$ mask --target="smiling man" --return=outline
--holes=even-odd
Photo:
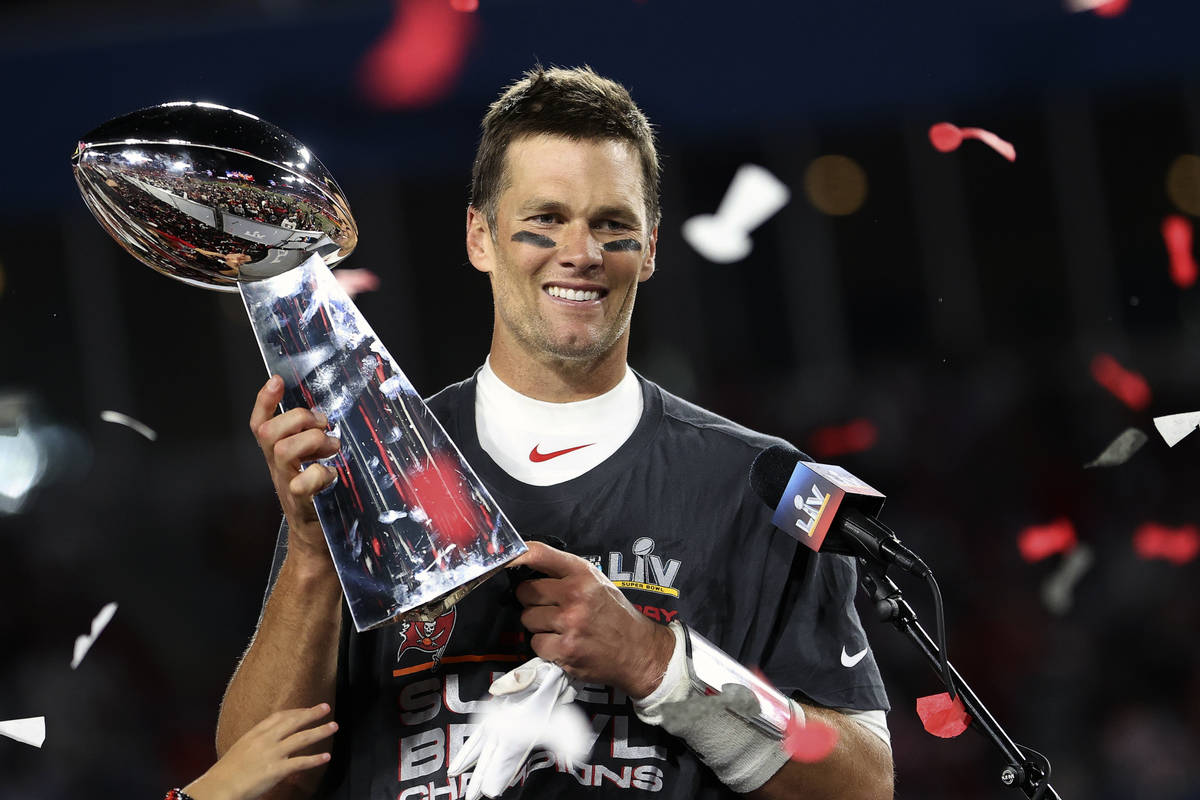
[[[630,321],[639,287],[654,274],[659,222],[658,159],[651,127],[623,87],[587,69],[535,69],[507,89],[485,115],[465,225],[470,263],[490,279],[494,302],[493,338],[487,360],[474,376],[431,397],[430,407],[521,534],[563,542],[562,550],[535,541],[518,561],[541,575],[511,588],[502,576],[485,583],[434,622],[402,624],[358,635],[344,615],[338,584],[310,498],[334,477],[321,465],[299,466],[337,451],[321,420],[302,408],[272,417],[283,388],[274,378],[259,393],[251,419],[287,517],[278,568],[254,639],[226,693],[218,729],[219,751],[275,710],[332,702],[339,727],[332,759],[318,785],[309,774],[280,785],[271,797],[460,798],[469,778],[447,770],[474,729],[469,716],[486,702],[490,683],[534,654],[571,676],[592,724],[592,746],[584,763],[570,766],[539,750],[515,765],[506,797],[618,798],[650,793],[679,799],[728,797],[885,798],[893,795],[886,694],[853,604],[856,565],[844,557],[815,554],[772,527],[768,510],[749,487],[746,474],[755,454],[781,440],[748,430],[669,394],[627,367]],[[818,719],[838,731],[837,748],[815,765],[788,761],[776,739],[693,690],[693,662],[701,655],[759,668],[781,691],[782,712],[798,722]]]

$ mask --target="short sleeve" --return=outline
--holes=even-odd
[[[797,547],[787,583],[779,603],[775,626],[762,666],[763,672],[784,692],[822,706],[860,710],[886,710],[890,708],[879,670],[854,602],[858,584],[856,560],[848,556],[815,553],[801,546]]]

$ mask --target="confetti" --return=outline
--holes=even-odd
[[[100,416],[103,421],[124,425],[134,430],[139,433],[147,439],[154,442],[157,438],[157,433],[152,429],[141,422],[120,412],[109,410],[105,410],[101,412]]]
[[[90,633],[78,636],[75,641],[73,657],[71,663],[71,670],[76,669],[98,637],[114,616],[118,607],[117,602],[110,602],[102,608],[94,618],[91,624]]]
[[[1085,468],[1118,466],[1126,462],[1143,447],[1148,440],[1148,435],[1136,428],[1128,428],[1112,441],[1096,459],[1084,465]]]
[[[816,719],[809,718],[803,724],[793,716],[789,721],[783,742],[783,747],[791,759],[803,763],[815,763],[825,758],[832,753],[839,739],[838,730]]]
[[[38,717],[0,721],[0,734],[11,739],[36,747],[41,748],[45,738],[45,717]]]
[[[1193,225],[1187,218],[1180,215],[1168,215],[1160,227],[1169,258],[1169,273],[1172,281],[1181,288],[1188,288],[1196,282],[1199,269],[1193,253]]]
[[[1018,548],[1023,558],[1030,563],[1042,560],[1056,553],[1068,551],[1075,547],[1077,540],[1076,532],[1073,523],[1064,517],[1045,525],[1027,527],[1018,535]]]
[[[948,122],[943,122],[932,125],[929,131],[929,138],[934,148],[941,152],[950,152],[956,150],[962,143],[964,139],[975,139],[984,143],[1011,162],[1016,160],[1015,146],[991,132],[981,128],[970,127],[960,128]]]
[[[1127,370],[1110,355],[1102,353],[1094,357],[1090,366],[1092,376],[1095,380],[1129,408],[1139,411],[1145,409],[1151,402],[1151,391],[1145,378],[1138,373]]]
[[[1114,17],[1124,12],[1129,7],[1129,0],[1066,0],[1066,8],[1072,12],[1092,11],[1099,16]]]
[[[1176,528],[1172,528],[1153,522],[1146,522],[1139,527],[1133,536],[1133,545],[1136,553],[1142,558],[1148,560],[1160,558],[1180,566],[1191,561],[1200,553],[1200,529],[1195,525],[1187,525]]]
[[[468,48],[476,32],[477,16],[458,12],[445,0],[395,0],[395,16],[391,27],[372,47],[360,64],[359,83],[368,100],[380,108],[395,109],[429,106],[447,94],[462,70]]]
[[[1041,596],[1044,604],[1048,610],[1057,615],[1063,615],[1072,608],[1074,588],[1082,577],[1094,563],[1094,555],[1087,545],[1079,544],[1068,553],[1056,571],[1043,582]]]
[[[869,420],[859,418],[840,426],[828,426],[817,429],[809,438],[810,449],[817,457],[832,457],[861,452],[868,450],[876,443],[878,433],[875,425]]]
[[[935,736],[942,738],[954,738],[966,730],[971,721],[962,704],[961,695],[951,700],[948,693],[942,693],[916,699],[917,712],[926,731]]]
[[[377,290],[380,285],[380,279],[376,274],[366,268],[341,268],[333,271],[334,276],[343,290],[352,298],[359,294]]]
[[[1200,411],[1163,416],[1154,418],[1154,425],[1167,444],[1172,447],[1195,430],[1200,426]]]
[[[682,233],[688,244],[707,260],[717,263],[732,263],[747,258],[753,247],[749,234],[786,205],[790,199],[790,189],[766,169],[758,165],[746,164],[739,168],[715,215],[695,215],[684,222]]]

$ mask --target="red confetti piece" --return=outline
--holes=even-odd
[[[450,0],[450,4],[453,9],[460,12],[475,12],[478,8],[478,0]]]
[[[1107,0],[1107,1],[1095,7],[1093,11],[1096,15],[1104,17],[1115,17],[1125,12],[1129,5],[1130,0]]]
[[[918,698],[916,702],[916,709],[926,731],[941,738],[954,738],[964,732],[970,724],[971,718],[965,711],[960,695],[951,700],[948,693],[944,693]]]
[[[1037,562],[1056,553],[1069,551],[1077,545],[1076,531],[1071,521],[1064,517],[1045,525],[1027,527],[1018,535],[1018,548],[1023,558],[1030,563]]]
[[[869,450],[877,442],[878,432],[875,424],[866,419],[856,419],[841,426],[828,426],[817,429],[809,438],[810,450],[818,457],[832,457]]]
[[[981,128],[970,127],[960,128],[948,122],[941,122],[930,127],[929,136],[932,146],[941,152],[950,152],[956,150],[962,143],[964,139],[976,139],[987,145],[1011,162],[1016,160],[1016,150],[1012,144],[993,133]]]
[[[359,82],[368,100],[380,108],[407,108],[428,106],[448,93],[462,69],[468,47],[476,31],[477,17],[459,12],[444,0],[396,0],[393,25],[373,46],[360,65]]]
[[[1092,376],[1095,380],[1129,408],[1139,411],[1144,409],[1151,403],[1151,391],[1145,378],[1138,373],[1127,370],[1110,355],[1102,353],[1094,357],[1090,366]]]
[[[804,763],[815,763],[829,756],[835,748],[839,738],[838,730],[816,719],[810,718],[801,724],[794,715],[789,721],[783,742],[784,749],[792,759]]]
[[[1140,557],[1147,560],[1161,558],[1180,566],[1193,560],[1200,552],[1200,529],[1195,525],[1187,525],[1176,528],[1172,528],[1153,522],[1146,522],[1139,527],[1133,536],[1133,547]]]
[[[1190,287],[1197,281],[1198,267],[1193,252],[1193,225],[1188,219],[1180,215],[1169,215],[1164,220],[1161,227],[1162,234],[1169,257],[1170,277],[1175,284],[1182,288]]]

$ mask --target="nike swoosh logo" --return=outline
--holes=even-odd
[[[540,453],[537,445],[532,449],[529,455],[530,462],[541,463],[565,454],[593,445],[595,443],[590,443],[547,453]]]
[[[868,652],[868,648],[864,647],[861,651],[853,655],[849,655],[843,645],[840,661],[843,666],[849,668],[856,666],[865,656]]]

